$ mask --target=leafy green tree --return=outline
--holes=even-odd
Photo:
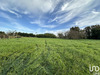
[[[100,25],[95,25],[91,26],[91,38],[94,39],[100,39]]]
[[[91,27],[89,26],[84,29],[85,31],[85,32],[87,39],[91,39]]]
[[[50,33],[47,33],[43,34],[37,34],[36,36],[39,38],[56,38],[56,36],[54,34]]]
[[[85,32],[87,39],[100,39],[100,25],[91,25],[93,26],[89,26],[84,29],[85,31]]]

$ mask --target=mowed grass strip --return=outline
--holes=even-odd
[[[100,66],[100,40],[70,40],[60,39],[42,38],[17,38],[15,39],[4,39],[0,40],[0,75],[92,75],[89,70],[89,65],[91,65],[96,66],[94,65]]]

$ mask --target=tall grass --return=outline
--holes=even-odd
[[[14,39],[4,39],[0,40],[0,75],[92,75],[92,74],[89,70],[89,65],[95,65],[100,66],[100,40],[69,40],[59,39],[41,38],[18,38]]]

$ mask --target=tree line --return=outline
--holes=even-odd
[[[25,33],[21,32],[11,31],[7,32],[7,33],[0,31],[0,38],[15,38],[28,37],[32,37],[45,38],[56,38],[56,36],[55,35],[51,33],[39,34],[36,35],[32,33]]]
[[[93,26],[88,26],[83,29],[81,29],[78,27],[71,27],[70,30],[63,33],[58,33],[58,37],[60,38],[73,39],[100,39],[100,25],[91,25]]]
[[[83,29],[81,29],[78,27],[71,27],[69,31],[58,33],[58,36],[55,35],[51,33],[38,34],[28,33],[24,33],[20,32],[12,31],[7,32],[7,33],[0,31],[0,38],[15,38],[28,37],[32,37],[45,38],[57,38],[70,39],[100,39],[100,25],[91,25],[93,26],[88,26]]]

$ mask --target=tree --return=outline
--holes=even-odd
[[[100,25],[95,25],[91,26],[91,38],[94,39],[100,39]]]
[[[56,36],[54,34],[50,33],[47,33],[43,34],[37,34],[36,36],[39,38],[56,38]]]
[[[46,33],[43,35],[47,38],[56,38],[56,36],[54,34],[50,33]]]
[[[5,34],[5,32],[0,31],[0,34]]]
[[[86,39],[86,37],[85,30],[80,30],[79,37],[80,35],[80,39]]]
[[[67,36],[69,39],[80,39],[80,28],[78,27],[74,27],[70,28],[70,30]]]
[[[60,38],[73,39],[85,39],[86,38],[85,31],[80,29],[79,27],[71,27],[70,30],[63,33],[58,33],[58,37]]]
[[[70,31],[75,31],[79,32],[80,30],[80,28],[78,27],[74,27],[70,28]]]
[[[64,38],[64,37],[63,33],[58,33],[58,37],[60,38]]]
[[[79,39],[80,37],[79,32],[77,31],[72,30],[71,32],[70,30],[67,36],[69,39]]]
[[[35,35],[31,33],[26,33],[18,32],[17,35],[25,37],[35,37]]]
[[[9,38],[9,36],[4,32],[0,31],[0,36],[1,40],[3,38]]]
[[[84,29],[85,31],[85,32],[87,39],[91,39],[91,27],[89,26]]]
[[[64,38],[67,39],[68,39],[68,37],[69,31],[65,31],[67,32],[64,32]]]
[[[87,39],[100,39],[100,25],[91,25],[93,26],[89,26],[85,28],[85,32]]]

